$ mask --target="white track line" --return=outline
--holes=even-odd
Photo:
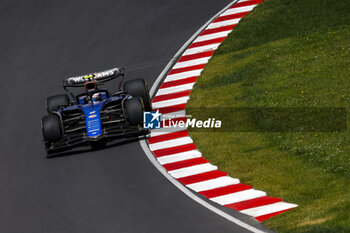
[[[212,23],[209,25],[207,29],[219,28],[220,27],[232,25],[238,24],[241,19],[242,18],[238,18],[236,19],[228,20],[220,22]]]
[[[202,156],[201,152],[200,152],[197,150],[190,150],[192,151],[188,151],[174,154],[160,157],[158,159],[159,163],[163,165],[165,164],[177,162],[186,160],[196,158],[198,158]]]
[[[179,145],[184,145],[188,144],[193,143],[193,141],[190,137],[186,136],[188,137],[183,137],[175,139],[159,142],[151,144],[149,144],[151,151],[159,150],[160,149],[164,149],[172,147],[181,146]]]
[[[192,90],[194,85],[194,83],[189,83],[191,84],[186,84],[178,86],[171,87],[167,88],[163,88],[158,90],[157,95],[158,96],[169,94],[175,93],[188,90]]]
[[[175,64],[174,69],[187,67],[191,66],[204,64],[208,63],[208,62],[211,57],[205,57],[203,58],[195,59],[183,62],[179,62]]]
[[[233,8],[226,11],[220,15],[220,17],[223,16],[231,15],[245,12],[249,12],[253,10],[257,5],[249,5],[251,6],[246,6]]]
[[[215,50],[219,47],[220,43],[216,43],[218,44],[212,44],[199,47],[191,48],[186,50],[183,54],[184,55],[188,55],[204,52]]]
[[[226,31],[215,33],[210,34],[206,35],[200,36],[195,40],[194,39],[194,43],[196,42],[200,42],[214,39],[218,38],[227,37],[227,35],[233,30],[230,30]]]
[[[256,198],[266,196],[266,193],[262,191],[252,189],[246,190],[238,192],[225,195],[212,198],[209,199],[221,205],[225,205],[239,202]]]
[[[216,170],[217,170],[217,166],[211,165],[210,163],[206,163],[204,164],[196,165],[188,167],[175,170],[169,171],[169,175],[170,173],[176,179],[193,175],[211,171]]]
[[[243,213],[254,217],[257,217],[273,213],[280,211],[291,209],[297,207],[297,205],[284,202],[277,202],[279,203],[275,203],[257,207],[252,208],[240,211]]]
[[[230,185],[238,184],[240,182],[239,179],[232,178],[228,176],[225,176],[213,179],[212,179],[205,181],[200,182],[187,185],[187,187],[188,187],[197,192],[206,191],[204,190],[209,190],[213,189]]]
[[[156,102],[153,102],[152,105],[152,107],[156,109],[158,108],[162,108],[172,106],[174,105],[188,103],[186,102],[190,99],[189,98],[188,96],[184,97],[181,97],[173,99]]]

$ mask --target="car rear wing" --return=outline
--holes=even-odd
[[[124,68],[112,68],[114,69],[104,70],[106,71],[97,72],[85,75],[73,77],[68,78],[63,81],[63,86],[65,90],[68,87],[83,87],[86,82],[93,81],[97,81],[98,84],[109,81],[116,78],[120,76],[124,76]]]

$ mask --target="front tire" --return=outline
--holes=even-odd
[[[123,88],[125,92],[134,97],[138,97],[142,98],[144,106],[144,109],[147,111],[151,111],[152,109],[151,100],[149,94],[147,83],[144,79],[140,78],[138,79],[136,79],[128,81],[123,84]]]
[[[61,107],[65,107],[69,106],[69,98],[67,94],[61,94],[59,95],[51,96],[47,98],[47,110],[49,114],[50,114],[58,110],[60,106]]]
[[[132,98],[125,101],[125,108],[126,118],[129,124],[135,126],[142,125],[143,123],[143,114],[144,110],[142,102],[143,101],[139,98]]]
[[[60,140],[61,139],[63,134],[62,135],[61,123],[60,118],[56,115],[47,115],[49,116],[44,116],[42,119],[42,130],[44,141],[48,143],[49,144],[54,143]]]

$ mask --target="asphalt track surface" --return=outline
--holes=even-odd
[[[0,128],[0,233],[56,233],[163,232],[245,232],[245,230],[206,209],[190,199],[175,187],[155,169],[145,155],[138,142],[132,142],[96,151],[82,151],[58,158],[48,159],[42,145],[40,119],[46,112],[44,103],[47,96],[64,92],[61,87],[63,78],[120,66],[126,67],[126,78],[144,77],[151,86],[167,63],[192,34],[221,9],[231,1],[224,0],[181,0],[173,1],[155,0],[143,1],[139,0],[63,1],[22,1],[2,0],[0,4],[0,22],[1,32],[0,37],[1,103]]]

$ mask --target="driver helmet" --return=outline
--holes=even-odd
[[[92,103],[96,103],[101,101],[102,99],[101,93],[96,93],[92,95]]]

